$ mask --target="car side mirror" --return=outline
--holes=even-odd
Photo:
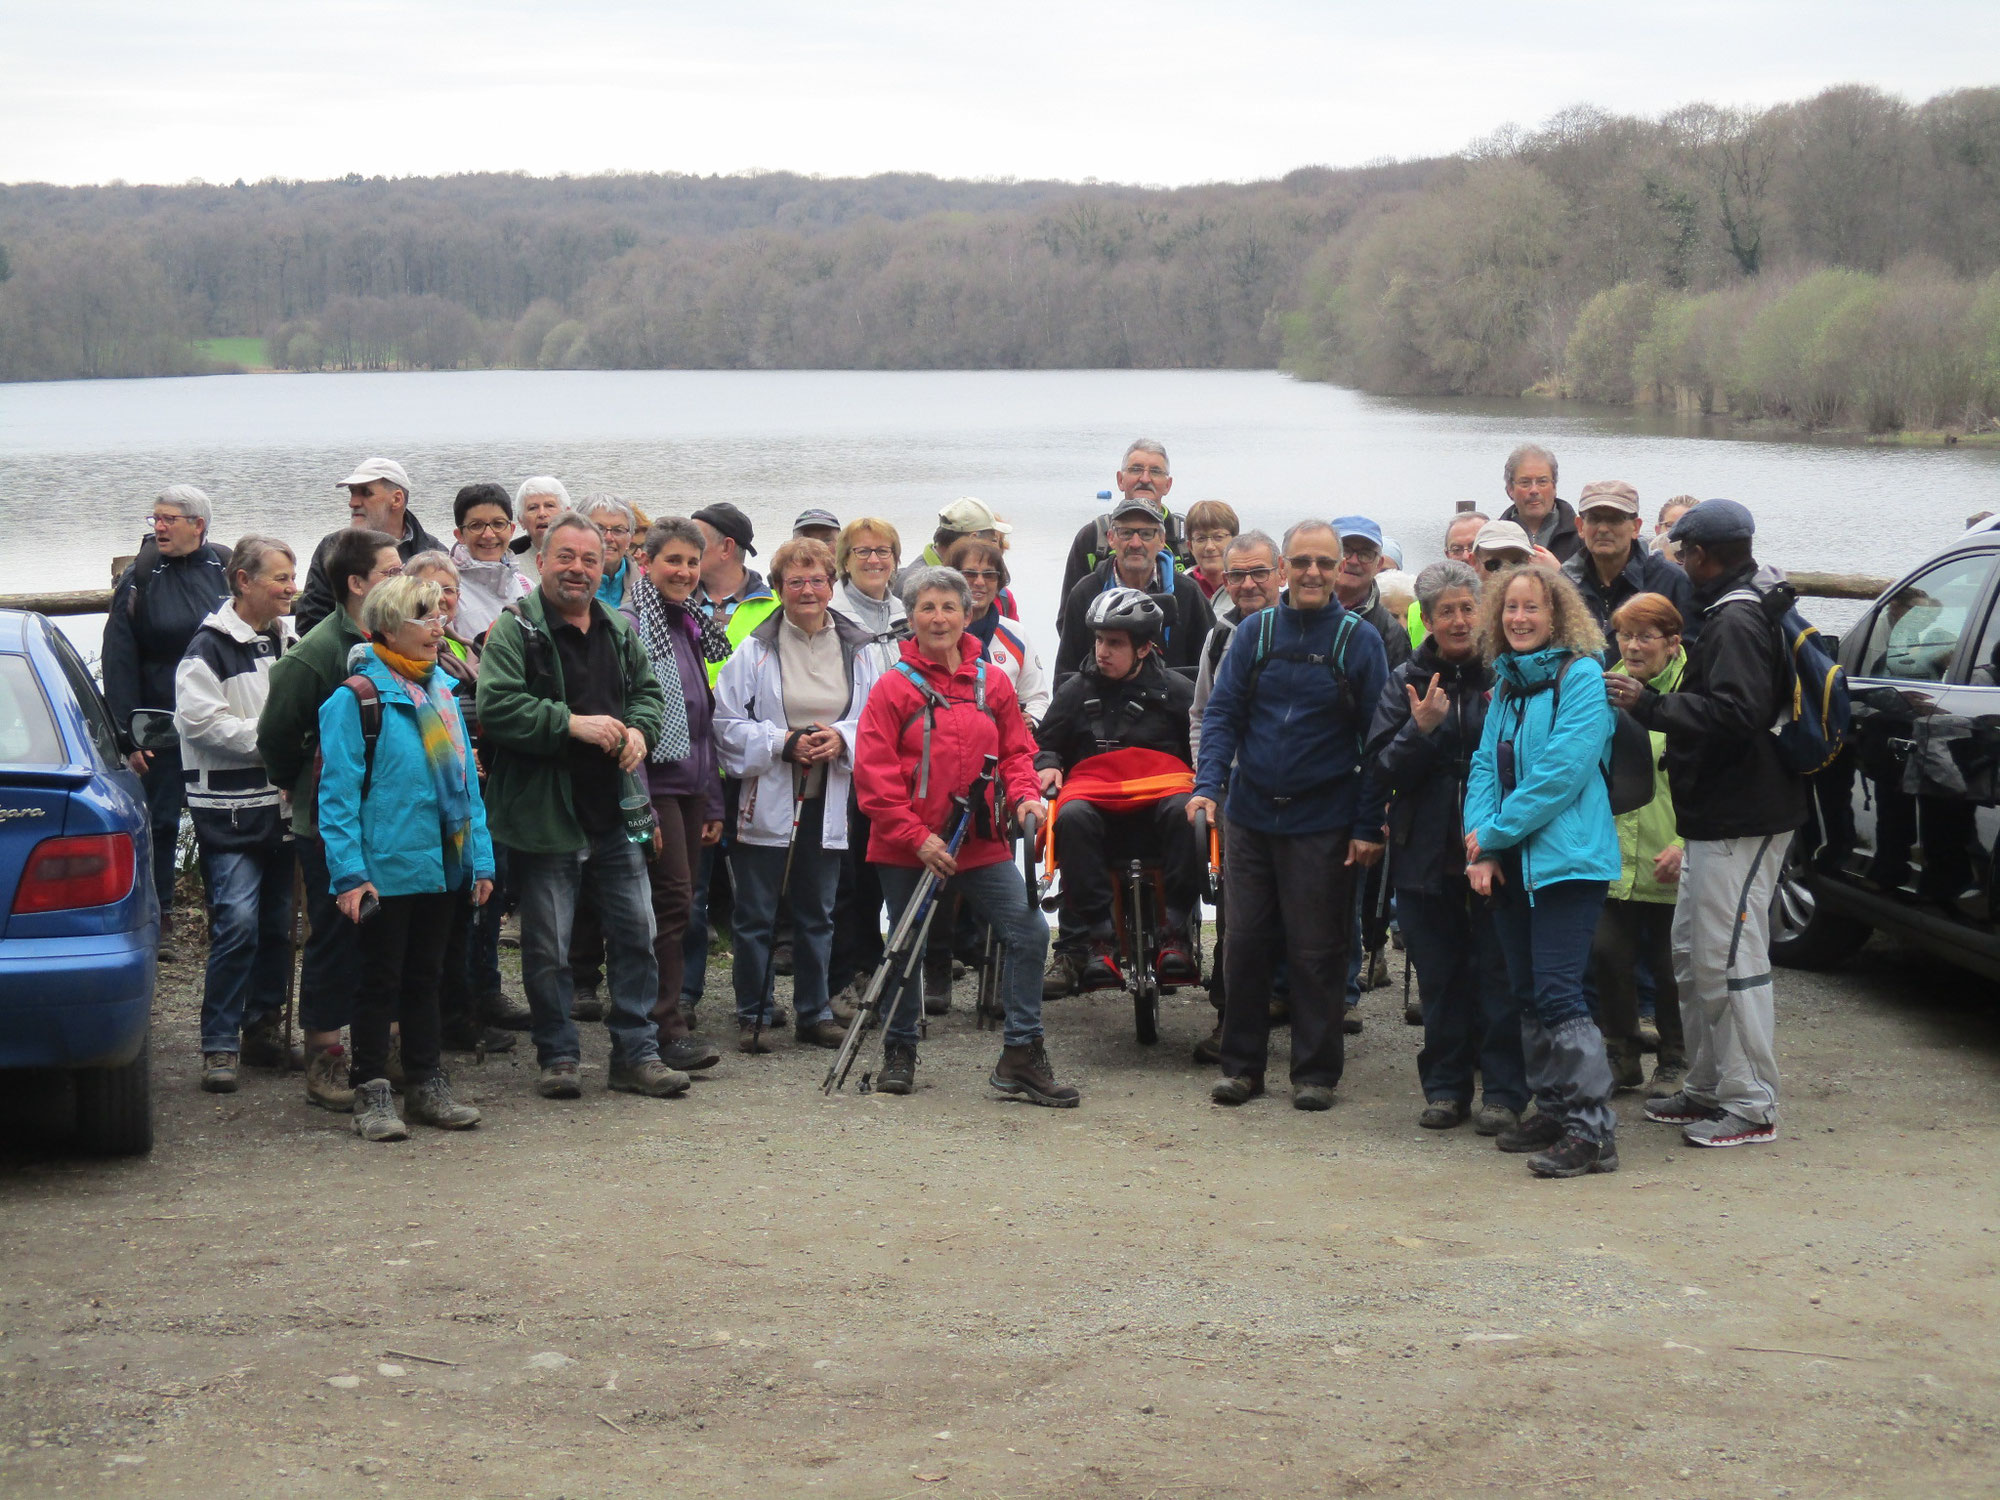
[[[140,751],[157,752],[177,750],[180,742],[172,710],[141,708],[132,712],[130,731],[133,743]]]
[[[1838,660],[1842,643],[1842,638],[1841,634],[1821,631],[1820,636],[1822,646],[1829,656]]]

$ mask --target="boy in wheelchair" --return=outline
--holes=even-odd
[[[1036,733],[1040,752],[1035,759],[1044,795],[1054,801],[1053,854],[1063,877],[1059,930],[1043,989],[1047,998],[1122,985],[1113,928],[1113,864],[1138,859],[1162,869],[1166,912],[1158,960],[1158,979],[1167,984],[1199,983],[1188,926],[1199,897],[1203,859],[1184,811],[1192,785],[1190,733],[1193,684],[1166,667],[1159,650],[1165,619],[1159,603],[1138,589],[1110,588],[1092,601],[1086,618],[1094,638],[1093,659],[1059,688]]]

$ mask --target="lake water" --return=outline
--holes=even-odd
[[[1442,530],[1459,499],[1498,513],[1503,456],[1519,441],[1539,441],[1558,453],[1565,497],[1595,478],[1630,481],[1650,511],[1673,493],[1739,498],[1759,515],[1759,554],[1782,566],[1895,573],[1959,530],[1970,513],[2000,506],[2000,451],[1720,437],[1634,412],[1542,402],[1418,402],[1378,399],[1269,372],[495,372],[247,376],[0,386],[0,592],[106,586],[108,558],[134,550],[153,496],[171,482],[197,483],[215,501],[217,541],[254,529],[280,534],[305,551],[346,516],[333,482],[368,454],[396,456],[412,475],[415,511],[435,533],[448,533],[451,495],[464,483],[557,473],[574,494],[610,489],[657,516],[730,499],[753,517],[766,554],[806,506],[891,518],[911,545],[927,539],[940,505],[977,495],[1015,525],[1010,562],[1026,619],[1047,654],[1066,549],[1134,436],[1158,437],[1173,456],[1176,506],[1222,497],[1251,524],[1276,532],[1299,516],[1368,513],[1404,543],[1412,568],[1441,556]],[[1816,600],[1810,611],[1832,629],[1851,619],[1855,607]],[[64,622],[80,646],[94,651],[101,624],[94,618]]]

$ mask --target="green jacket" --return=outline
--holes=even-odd
[[[780,607],[776,596],[768,591],[752,595],[741,602],[730,616],[724,632],[734,652],[752,632]],[[711,691],[715,686],[725,662],[711,661],[705,665]]]
[[[589,841],[576,818],[566,758],[570,721],[559,655],[549,631],[544,594],[538,589],[502,613],[491,629],[481,659],[476,701],[487,765],[486,802],[488,826],[494,843],[531,853],[571,853],[585,848]],[[622,616],[593,599],[591,629],[611,629],[622,667],[620,719],[642,733],[650,752],[661,732],[665,699],[636,634]]]
[[[257,745],[270,782],[290,796],[293,832],[301,836],[316,836],[317,762],[320,706],[351,673],[347,660],[352,647],[367,640],[342,608],[333,610],[271,666],[266,702],[258,720]]]
[[[1621,860],[1621,876],[1609,886],[1608,899],[1674,904],[1679,894],[1678,884],[1661,884],[1653,876],[1653,861],[1667,846],[1685,846],[1678,832],[1665,764],[1666,735],[1653,731],[1651,738],[1655,772],[1655,795],[1647,805],[1616,818]],[[1664,694],[1678,688],[1687,659],[1684,648],[1647,685]],[[1629,676],[1622,661],[1610,671]]]

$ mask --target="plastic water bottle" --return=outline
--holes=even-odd
[[[635,844],[650,845],[657,825],[657,820],[648,791],[639,781],[636,773],[623,772],[620,807],[627,838]]]

